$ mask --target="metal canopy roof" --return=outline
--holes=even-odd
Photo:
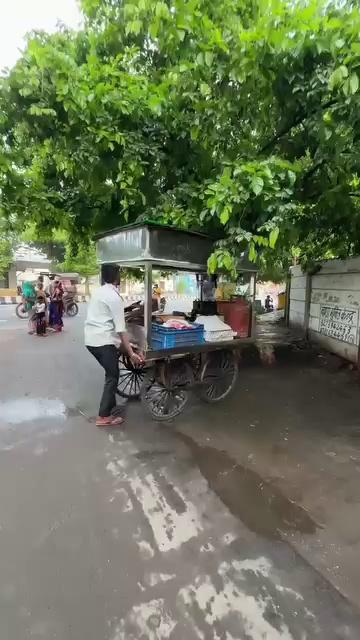
[[[100,264],[115,263],[121,266],[126,266],[130,267],[143,266],[150,263],[155,267],[164,269],[169,268],[192,272],[207,272],[207,261],[213,250],[214,240],[207,235],[152,223],[140,224],[130,225],[101,234],[96,237],[98,257]],[[256,267],[243,256],[239,264],[239,271],[257,271]]]

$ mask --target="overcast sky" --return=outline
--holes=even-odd
[[[42,29],[50,32],[55,30],[57,22],[60,21],[71,27],[75,27],[79,24],[80,18],[80,13],[78,7],[77,0],[0,0],[0,70],[6,67],[11,67],[16,61],[19,56],[19,49],[24,48],[24,37],[26,33],[34,29]]]

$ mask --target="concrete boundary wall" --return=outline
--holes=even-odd
[[[291,275],[290,297],[289,316],[289,325],[298,328],[303,328],[305,319],[305,297],[307,276],[302,272],[301,267],[293,267]]]
[[[291,269],[290,299],[289,310],[289,325],[297,329],[301,329],[308,338],[319,344],[324,348],[354,363],[359,363],[360,319],[360,256],[342,261],[338,260],[327,261],[322,264],[319,272],[311,276],[302,272],[301,267],[297,266]]]

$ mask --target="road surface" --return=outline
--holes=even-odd
[[[196,403],[173,425],[159,425],[146,419],[138,403],[130,404],[126,428],[110,433],[93,425],[102,383],[102,371],[82,346],[82,328],[85,306],[81,306],[79,318],[66,320],[65,333],[42,339],[26,335],[26,323],[14,317],[15,307],[0,307],[0,559],[0,638],[7,640],[341,640],[360,638],[360,619],[357,606],[336,589],[315,552],[307,554],[322,539],[323,525],[298,501],[289,499],[281,487],[260,474],[254,454],[264,469],[268,461],[262,448],[267,436],[259,437],[261,403],[266,401],[271,372],[248,369],[249,383],[241,383],[234,397],[220,409]],[[273,406],[267,414],[269,431],[276,429],[281,421]],[[301,403],[294,400],[289,412],[302,424]],[[278,380],[279,406],[289,373]],[[274,475],[280,464],[278,451],[270,452]],[[286,426],[282,427],[282,446],[286,445]],[[246,464],[238,462],[246,454]],[[252,453],[248,452],[250,436]]]

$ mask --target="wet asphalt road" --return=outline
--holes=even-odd
[[[304,508],[288,500],[264,481],[257,471],[242,466],[207,437],[199,444],[190,434],[197,429],[199,417],[209,425],[219,417],[218,410],[195,403],[175,425],[159,425],[148,420],[136,402],[129,407],[126,429],[112,433],[96,429],[93,422],[102,382],[102,372],[82,346],[83,306],[79,318],[66,321],[66,333],[39,339],[27,335],[24,322],[14,318],[14,307],[0,307],[0,561],[0,638],[6,640],[268,640],[359,639],[360,621],[357,610],[286,540],[286,534],[299,530],[306,541],[312,539],[319,525]],[[238,411],[236,401],[244,402],[240,389],[223,419],[230,422]]]

